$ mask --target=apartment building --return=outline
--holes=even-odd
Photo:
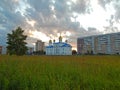
[[[7,53],[7,49],[6,46],[0,46],[0,54],[6,54]]]
[[[40,41],[42,40],[37,40],[36,45],[36,51],[43,51],[41,50],[45,51],[45,47],[44,42]]]
[[[116,33],[115,33],[100,35],[90,36],[86,37],[82,37],[77,39],[77,46],[78,54],[82,54],[91,53],[96,54],[100,53],[107,54],[120,54],[120,32]]]

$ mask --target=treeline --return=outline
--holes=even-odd
[[[45,55],[45,51],[41,50],[43,51],[33,51],[33,55]]]
[[[25,54],[29,55],[45,55],[47,53],[45,51],[41,50],[42,51],[38,51],[28,52]]]

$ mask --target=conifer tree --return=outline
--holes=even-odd
[[[7,35],[7,45],[8,43],[7,50],[8,54],[13,55],[24,55],[25,54],[27,50],[27,46],[26,45],[27,43],[25,41],[27,37],[27,36],[22,33],[24,33],[24,29],[23,31],[21,27],[19,27],[15,30],[13,30],[11,34],[9,32]]]

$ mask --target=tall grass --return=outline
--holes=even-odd
[[[8,56],[4,55],[6,56],[0,56],[0,90],[120,90],[120,56]]]

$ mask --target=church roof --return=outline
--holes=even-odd
[[[56,43],[52,43],[55,44],[68,44],[65,42],[54,42]]]
[[[53,48],[53,46],[51,44],[50,46],[46,46],[46,48]]]
[[[71,47],[71,45],[69,44],[65,43],[60,47]]]
[[[60,47],[73,47],[71,45],[64,42],[57,42],[53,43],[53,45],[47,46],[45,47],[47,48],[53,48],[54,46],[54,44],[60,44],[59,48]]]

